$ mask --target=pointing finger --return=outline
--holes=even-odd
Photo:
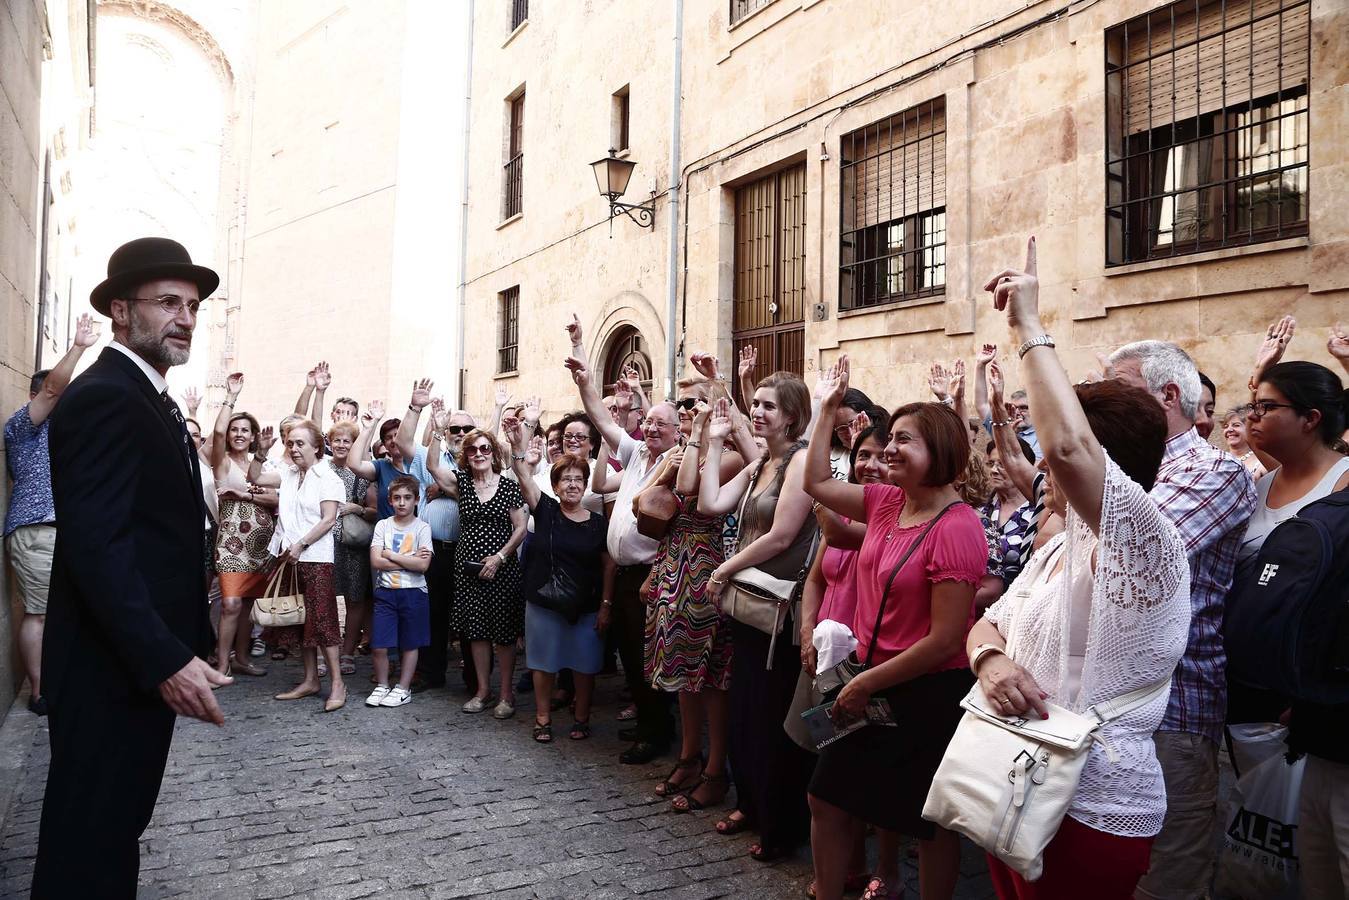
[[[1037,275],[1036,244],[1035,238],[1033,235],[1028,239],[1025,272],[1033,276]]]

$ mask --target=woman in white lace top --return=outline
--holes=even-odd
[[[1178,532],[1148,496],[1162,458],[1167,427],[1159,407],[1147,393],[1113,380],[1072,387],[1039,320],[1034,242],[1032,238],[1025,271],[1006,270],[988,283],[998,309],[1006,309],[1022,355],[1022,369],[1044,456],[1040,464],[1054,481],[1050,499],[1066,513],[1065,533],[1053,537],[971,631],[967,647],[972,666],[990,703],[1007,714],[1044,715],[1044,701],[1084,713],[1095,703],[1168,681],[1185,648],[1190,614],[1188,563]],[[1065,897],[1130,898],[1139,877],[1146,872],[1152,839],[1160,829],[1166,812],[1165,786],[1151,737],[1165,711],[1169,692],[1163,688],[1153,700],[1100,729],[1109,751],[1094,743],[1066,818],[1044,855],[1044,875],[1031,883],[991,856],[990,869],[999,897],[1023,900]]]

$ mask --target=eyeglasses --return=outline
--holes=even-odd
[[[1029,411],[1029,406],[1026,404],[1013,404],[1012,408],[1017,412],[1021,413],[1025,413]]]
[[[188,300],[176,295],[164,295],[159,297],[147,298],[125,298],[130,302],[143,302],[156,304],[166,313],[176,317],[185,308],[196,318],[202,305],[203,301],[199,299]]]
[[[670,423],[658,420],[653,420],[647,419],[642,422],[642,427],[650,427],[660,429],[674,427],[674,423]]]
[[[487,445],[477,445],[467,449],[466,452],[469,455],[491,455],[492,451],[491,447]]]
[[[1281,408],[1300,409],[1298,405],[1265,400],[1252,402],[1247,415],[1251,419],[1258,420],[1262,418],[1272,410]]]
[[[584,484],[587,479],[585,477],[576,475],[564,475],[559,478],[559,483],[571,483]]]
[[[447,434],[458,435],[466,434],[473,430],[475,426],[456,426],[450,425],[445,430]]]
[[[590,440],[589,435],[583,434],[564,434],[562,437],[562,442],[568,444],[578,444]]]

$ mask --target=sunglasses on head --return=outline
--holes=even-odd
[[[445,431],[450,434],[457,435],[467,434],[469,432],[473,430],[474,426],[456,426],[452,425],[446,427]]]

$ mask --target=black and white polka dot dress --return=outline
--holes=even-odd
[[[460,536],[456,549],[456,590],[453,612],[454,628],[468,641],[489,641],[499,645],[513,644],[524,632],[524,601],[521,590],[521,566],[515,553],[508,554],[492,580],[485,580],[464,571],[463,563],[478,562],[502,550],[513,532],[510,513],[525,504],[518,484],[512,479],[501,476],[494,496],[484,504],[480,502],[471,480],[464,476],[459,483]]]

